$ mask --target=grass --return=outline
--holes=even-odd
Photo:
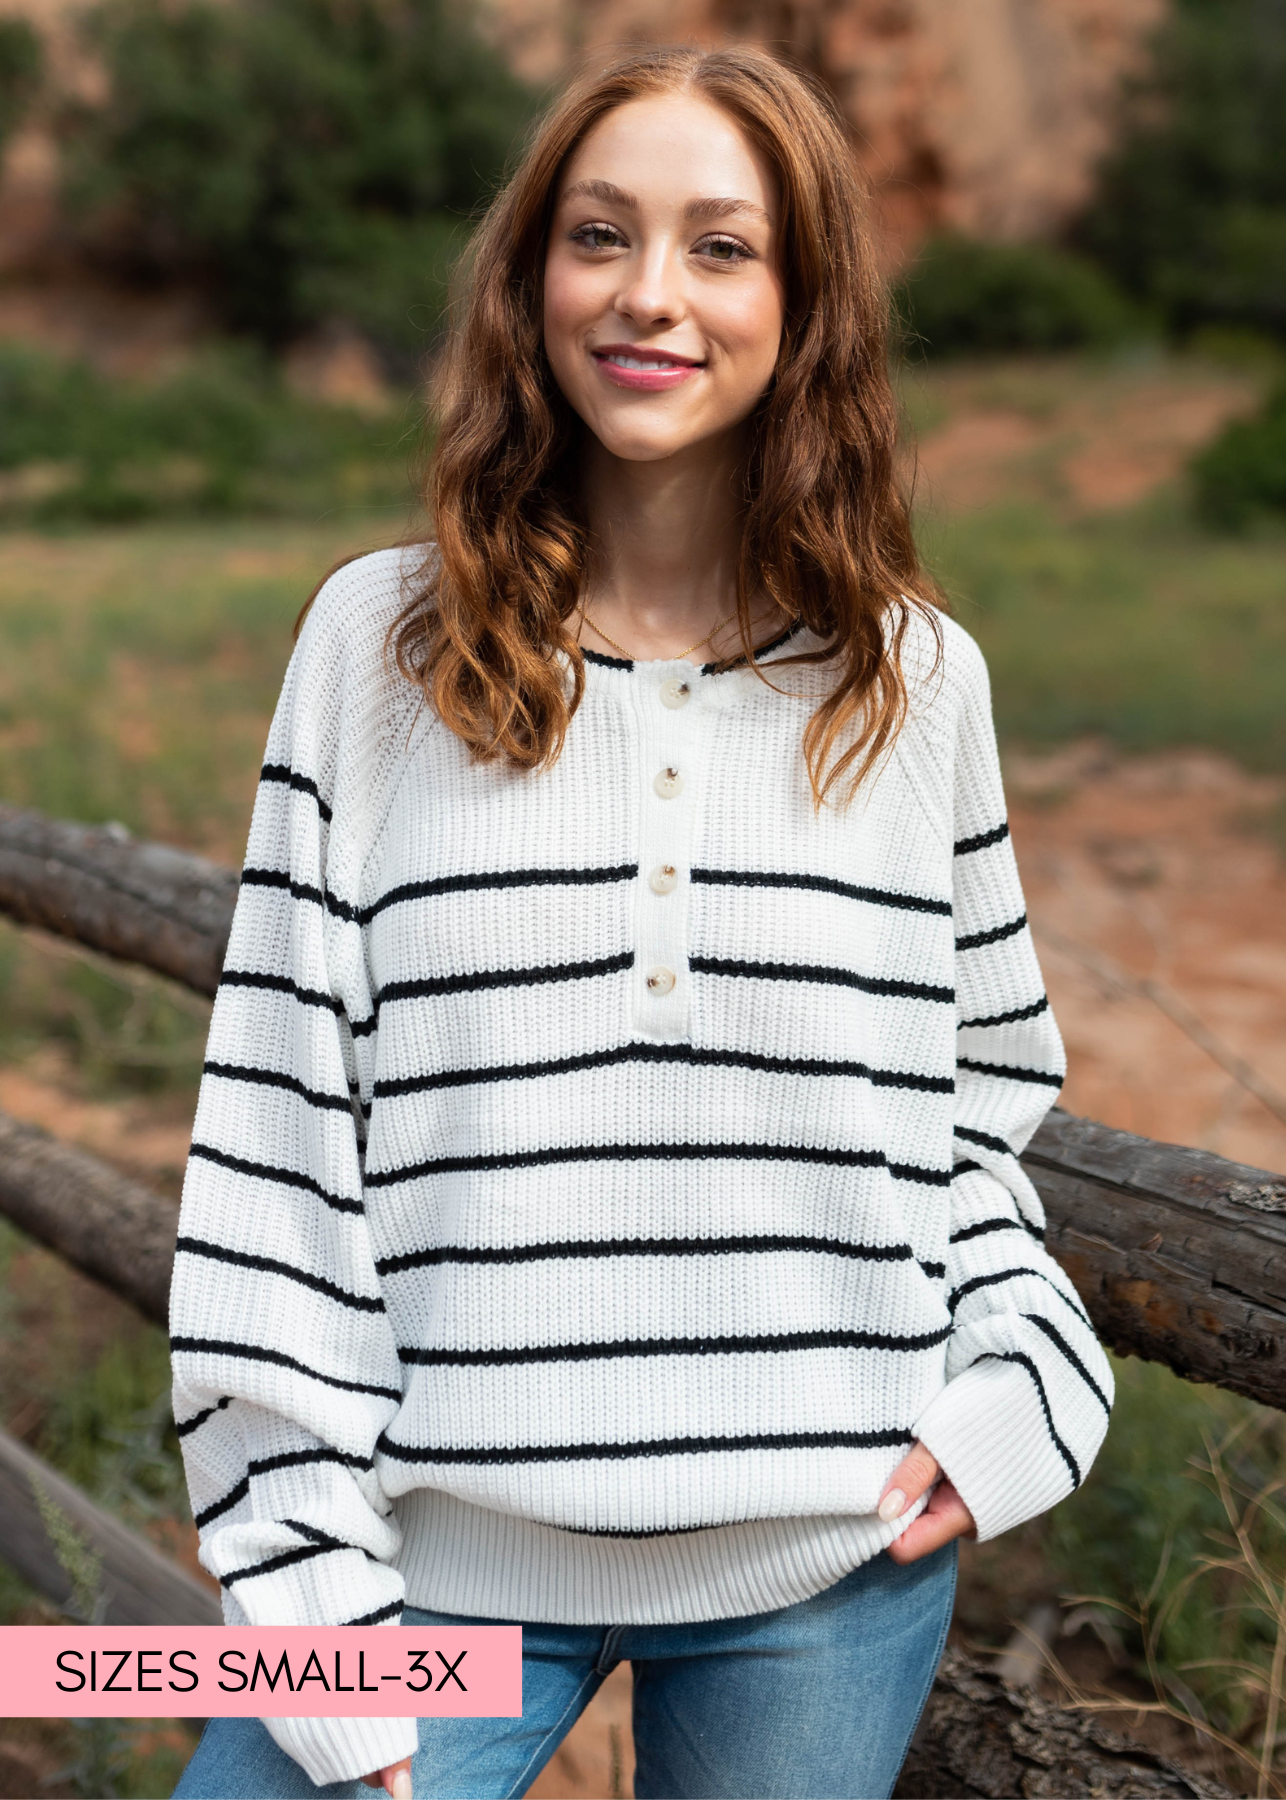
[[[398,501],[404,492],[406,463],[416,432],[412,403],[361,411],[310,400],[293,391],[271,364],[244,346],[212,346],[179,368],[142,382],[108,378],[85,362],[69,362],[35,347],[0,341],[0,521],[115,523],[164,515],[296,514],[337,502]]]
[[[339,557],[396,539],[406,522],[404,513],[352,511],[305,522],[160,523],[58,534],[8,533],[0,557],[0,799],[83,820],[118,820],[132,829],[233,860],[240,854],[267,725],[290,651],[292,623],[307,592]]]
[[[1205,534],[1191,523],[1169,495],[1132,513],[1068,519],[1046,504],[1000,505],[926,525],[921,534],[928,557],[952,598],[956,617],[978,638],[990,662],[998,729],[1003,737],[1049,744],[1096,732],[1135,752],[1195,743],[1226,752],[1251,769],[1286,771],[1286,529],[1267,530],[1253,539],[1225,539]]]
[[[1106,1443],[1085,1485],[1044,1521],[1045,1553],[1067,1596],[1114,1639],[1118,1633],[1136,1674],[1150,1681],[1158,1698],[1152,1709],[1194,1725],[1204,1742],[1224,1746],[1226,1782],[1253,1780],[1255,1793],[1281,1793],[1279,1720],[1286,1663],[1286,1517],[1286,1418],[1227,1393],[1184,1383],[1163,1367],[1131,1361],[1116,1363],[1117,1404]]]

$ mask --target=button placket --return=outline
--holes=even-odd
[[[687,664],[666,671],[636,670],[639,746],[642,756],[634,979],[634,1026],[646,1036],[673,1041],[690,1036],[688,954],[690,860],[698,795],[702,706],[698,693],[701,676]]]

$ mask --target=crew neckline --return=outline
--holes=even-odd
[[[582,646],[581,653],[583,660],[595,666],[629,673],[639,669],[656,668],[675,665],[684,662],[683,658],[628,659],[612,657]],[[797,620],[776,638],[754,650],[753,658],[757,663],[772,652],[780,648],[804,629],[803,622]],[[695,673],[706,676],[730,673],[746,665],[748,660],[744,653],[729,663],[710,662],[699,665],[686,664]]]

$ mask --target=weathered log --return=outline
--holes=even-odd
[[[108,955],[158,971],[206,995],[214,994],[222,965],[238,882],[237,874],[225,867],[159,843],[136,841],[119,825],[91,827],[52,819],[38,813],[0,805],[0,910],[20,921],[71,938]]]
[[[1056,1110],[1040,1128],[1023,1159],[1048,1211],[1050,1250],[1071,1276],[1102,1339],[1119,1352],[1165,1363],[1183,1377],[1220,1386],[1286,1411],[1286,1179],[1206,1152],[1137,1137]]]
[[[51,1538],[38,1496],[60,1513],[75,1534],[99,1559],[101,1574],[101,1623],[120,1625],[200,1625],[221,1623],[222,1613],[217,1595],[155,1549],[146,1539],[106,1512],[16,1438],[0,1428],[0,1554],[39,1594],[66,1608],[74,1593],[74,1583]]]
[[[178,1206],[148,1188],[126,1178],[94,1156],[60,1143],[40,1130],[0,1113],[0,1211],[35,1239],[133,1304],[147,1319],[165,1326],[168,1318],[168,1296],[177,1228]]]
[[[985,1800],[1011,1800],[1015,1797],[1111,1796],[1115,1800],[1233,1800],[1229,1789],[1113,1732],[1094,1715],[1057,1705],[1034,1693],[1005,1683],[980,1663],[955,1651],[947,1653],[894,1792],[895,1800]]]

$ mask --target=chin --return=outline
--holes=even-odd
[[[628,462],[649,462],[663,460],[688,448],[694,439],[679,437],[608,433],[596,433],[604,449],[613,457]]]
[[[673,423],[645,422],[637,418],[616,423],[604,420],[596,421],[591,427],[602,446],[613,456],[625,461],[644,462],[663,460],[689,449],[710,435],[708,428],[676,429]]]

